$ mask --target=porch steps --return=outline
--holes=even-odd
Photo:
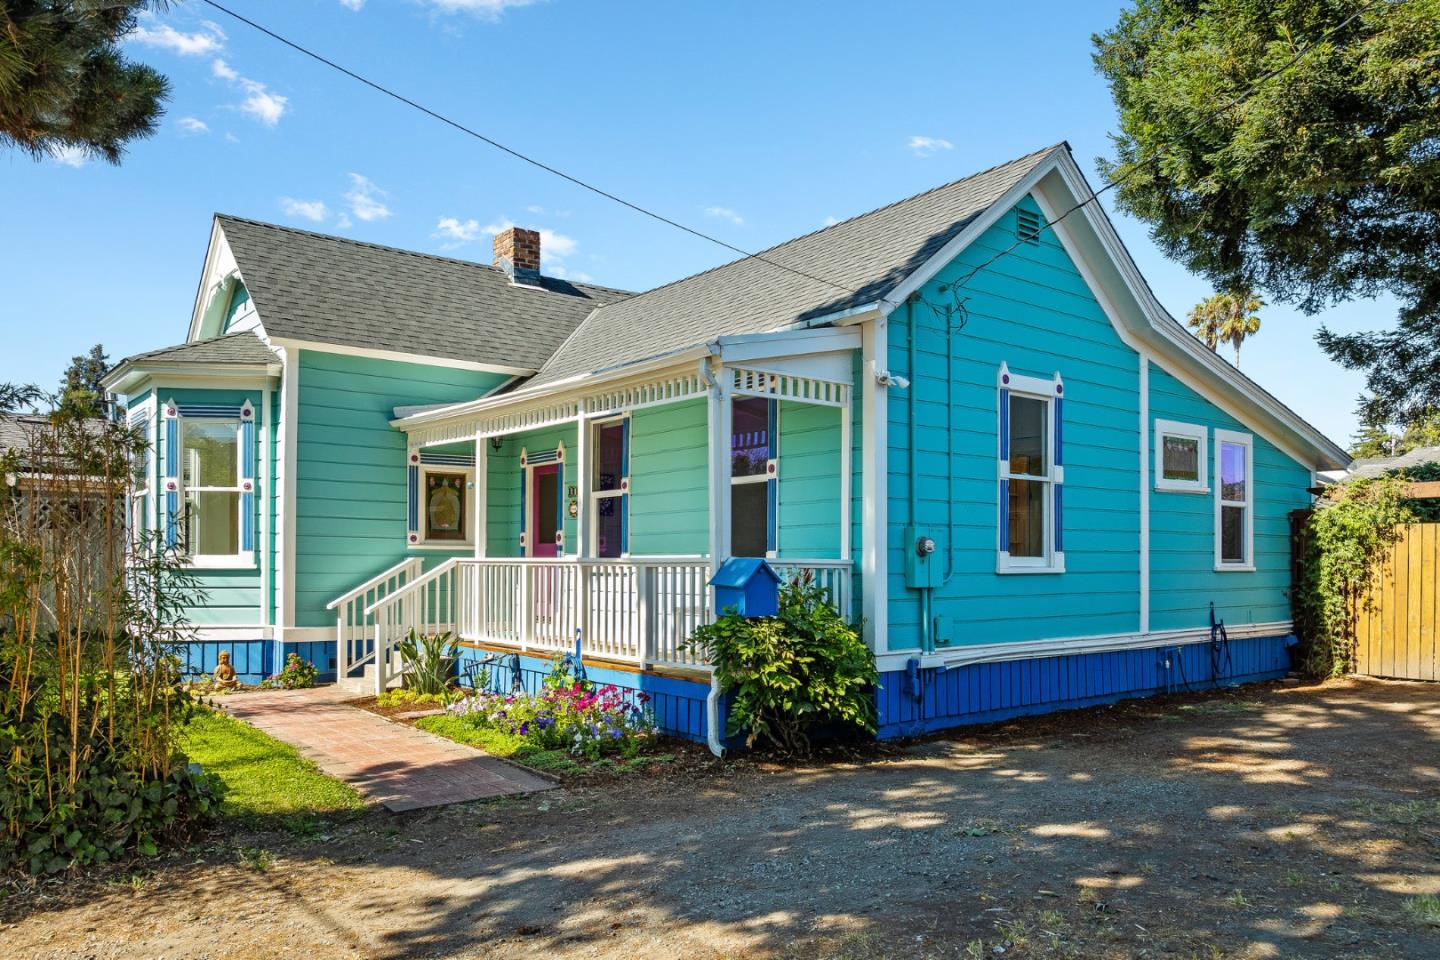
[[[375,675],[376,666],[373,662],[365,665],[361,674],[338,677],[336,681],[337,688],[357,696],[374,695],[376,679]],[[403,685],[402,673],[403,665],[397,653],[394,658],[387,680],[387,689],[396,689]]]

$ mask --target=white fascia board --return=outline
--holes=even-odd
[[[798,356],[861,348],[861,336],[858,326],[843,326],[820,328],[802,328],[769,333],[719,337],[713,342],[718,348],[718,355],[723,363],[741,363],[760,359]]]
[[[817,327],[858,325],[881,315],[883,305],[879,300],[810,318],[797,325],[800,329]]]
[[[1047,174],[1054,170],[1062,157],[1069,155],[1063,146],[1057,146],[1025,176],[976,217],[972,222],[883,297],[880,302],[881,313],[887,316],[900,306],[913,294],[917,292],[967,247],[982,235],[1023,198]]]
[[[536,373],[536,369],[463,360],[416,353],[412,353],[329,343],[275,336],[266,338],[267,343],[294,349],[339,355],[405,362],[445,368],[502,374],[512,376],[528,376]]]
[[[1298,456],[1294,441],[1275,443],[1294,459],[1308,466],[1349,463],[1349,457],[1340,447],[1216,354],[1204,347],[1171,317],[1157,299],[1098,201],[1091,201],[1079,209],[1086,223],[1091,228],[1130,295],[1142,311],[1146,325],[1133,331],[1174,360],[1186,361],[1222,382],[1261,413],[1271,418],[1311,449],[1310,456]],[[1069,193],[1071,205],[1093,195],[1083,173],[1067,154],[1057,158],[1055,168]],[[1254,416],[1241,416],[1230,410],[1242,422],[1250,423]],[[1054,213],[1047,209],[1047,220],[1054,220]],[[1068,220],[1056,226],[1067,226]],[[1233,408],[1234,403],[1221,405]]]
[[[265,388],[280,377],[282,367],[280,363],[245,365],[226,365],[223,369],[207,368],[192,362],[159,362],[129,367],[117,379],[105,381],[103,385],[112,393],[128,393],[147,380],[158,389],[169,387],[192,389],[218,388],[237,389]]]
[[[213,285],[210,281],[216,268],[223,236],[218,217],[212,217],[211,231],[192,309],[192,314],[186,338],[186,342],[195,342],[200,336],[202,319],[209,299],[209,293]]]
[[[583,386],[586,390],[678,366],[688,367],[695,360],[712,356],[711,349],[705,345],[687,348],[626,366],[615,368],[603,373],[580,374],[534,388],[524,388],[498,396],[489,396],[390,421],[392,426],[406,431],[448,420],[487,413],[513,405],[544,398],[550,398],[574,391]]]

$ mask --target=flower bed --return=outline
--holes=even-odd
[[[547,686],[540,694],[520,694],[475,693],[447,706],[447,714],[469,726],[508,734],[539,750],[561,750],[593,760],[607,754],[618,754],[628,758],[637,756],[656,731],[655,719],[647,706],[650,697],[642,692],[633,695],[611,684],[592,691],[582,682]]]

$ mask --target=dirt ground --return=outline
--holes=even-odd
[[[1176,697],[1029,720],[917,742],[840,762],[787,766],[747,760],[407,815],[370,811],[306,837],[278,830],[219,831],[191,851],[108,876],[15,891],[0,904],[0,955],[19,958],[490,957],[822,958],[941,957],[1440,958],[1440,926],[1414,904],[1420,894],[1440,895],[1440,685],[1350,681],[1314,688],[1251,687],[1233,694]]]

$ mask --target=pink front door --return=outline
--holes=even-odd
[[[552,558],[558,555],[556,539],[559,521],[559,466],[552,464],[534,468],[531,472],[531,488],[529,492],[530,513],[529,528],[532,532],[531,543],[531,557]]]

